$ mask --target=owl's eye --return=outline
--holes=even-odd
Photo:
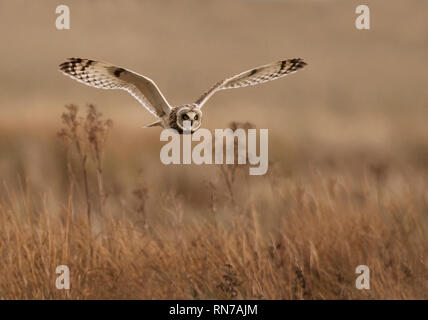
[[[189,120],[189,118],[187,114],[184,114],[182,117],[183,120]]]
[[[198,115],[195,115],[194,118],[194,120],[198,120]]]

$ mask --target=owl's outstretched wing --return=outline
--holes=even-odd
[[[288,59],[255,68],[223,80],[217,83],[200,97],[195,103],[201,108],[212,95],[219,90],[236,88],[259,84],[274,80],[295,72],[299,69],[303,68],[306,64],[302,59],[299,58],[295,59]]]
[[[150,112],[159,118],[168,113],[171,108],[169,104],[154,82],[150,79],[126,69],[103,62],[86,59],[76,58],[70,58],[59,66],[61,71],[66,75],[86,85],[104,89],[119,89],[126,90],[144,106]]]

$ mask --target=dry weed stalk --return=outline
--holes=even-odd
[[[143,228],[146,230],[149,226],[148,227],[146,208],[148,197],[149,191],[145,184],[144,185],[141,181],[134,190],[133,193],[138,202],[137,206],[136,206],[135,210],[140,217],[141,217],[143,225]]]
[[[64,107],[68,110],[62,114],[62,122],[64,126],[57,135],[66,143],[67,147],[74,145],[77,152],[79,156],[81,165],[85,192],[87,218],[90,226],[91,220],[91,204],[89,190],[88,174],[87,165],[87,150],[85,144],[85,139],[82,135],[81,129],[83,120],[82,118],[78,116],[78,107],[72,104]],[[71,171],[72,173],[71,164],[70,162],[66,165],[69,169],[69,178],[71,182],[72,180]]]
[[[90,154],[95,165],[97,177],[98,193],[100,201],[100,210],[102,214],[107,196],[105,191],[103,179],[103,155],[108,132],[112,126],[112,122],[110,119],[106,120],[102,120],[102,114],[96,110],[95,106],[91,104],[88,108],[86,119],[79,115],[79,109],[77,105],[66,105],[67,111],[62,114],[62,119],[63,127],[57,135],[66,143],[68,148],[67,153],[69,154],[70,150],[70,146],[74,146],[79,156],[82,172],[86,203],[88,223],[91,224],[91,215],[92,209],[90,191],[89,189],[88,156]],[[74,176],[70,160],[68,158],[67,165],[71,191],[73,188]]]
[[[104,188],[103,169],[103,158],[105,145],[109,130],[112,128],[113,124],[112,119],[102,120],[102,114],[96,110],[94,105],[90,104],[88,108],[86,120],[84,126],[86,132],[90,147],[93,160],[96,168],[97,180],[100,204],[100,209],[101,213],[104,213],[104,209],[105,203],[107,196]]]
[[[238,295],[238,291],[237,289],[242,283],[238,277],[238,275],[234,268],[231,264],[225,264],[223,270],[222,280],[217,286],[220,290],[224,292],[230,299],[236,298]]]
[[[233,145],[226,145],[226,148],[233,148],[234,154],[234,160],[233,164],[224,164],[219,166],[219,169],[222,176],[227,189],[227,195],[231,202],[233,206],[238,210],[240,209],[238,205],[234,188],[238,172],[242,172],[244,177],[247,177],[246,172],[248,172],[249,161],[247,152],[246,155],[245,164],[238,164],[238,149],[243,146],[239,145],[238,139],[234,139]],[[238,129],[244,129],[246,132],[249,129],[254,129],[255,125],[251,123],[247,122],[243,123],[239,122],[231,122],[228,127],[234,131]]]

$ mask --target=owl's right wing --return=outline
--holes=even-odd
[[[86,59],[76,58],[70,58],[59,66],[61,71],[66,75],[86,85],[104,89],[119,89],[126,90],[135,98],[149,111],[156,116],[160,118],[169,112],[171,107],[155,83],[150,79],[126,69],[103,62]]]
[[[256,85],[280,78],[287,75],[295,72],[299,69],[303,68],[306,64],[302,59],[298,58],[296,59],[288,59],[265,65],[246,71],[232,77],[223,80],[217,83],[201,96],[195,103],[201,108],[212,95],[218,91],[226,89],[238,88],[252,85]]]

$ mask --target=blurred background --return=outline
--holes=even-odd
[[[427,299],[428,125],[427,55],[428,45],[428,0],[369,1],[311,0],[206,0],[121,1],[101,0],[46,1],[0,0],[0,257],[0,299],[105,298],[174,299]],[[93,89],[66,77],[57,71],[58,65],[71,56],[111,62],[152,78],[173,106],[193,102],[218,80],[257,66],[288,58],[302,58],[309,64],[305,69],[282,79],[258,86],[219,92],[203,106],[205,129],[227,128],[234,121],[269,129],[269,170],[265,176],[248,176],[248,167],[205,165],[164,165],[159,161],[161,128],[142,129],[155,118],[125,91]],[[87,105],[92,104],[112,123],[103,150],[103,165],[98,167],[93,141],[89,148],[84,129],[79,141],[85,142],[86,164],[75,147],[58,138],[69,103],[79,106],[79,117],[87,117]],[[55,289],[55,267],[61,264],[70,265],[73,289],[66,293]],[[371,291],[355,289],[355,267],[366,263],[374,277]],[[370,6],[371,30],[357,30],[355,8],[362,3]],[[56,6],[64,4],[70,6],[71,30],[56,30]]]
[[[203,194],[205,180],[213,179],[214,166],[163,166],[159,160],[159,128],[142,129],[155,119],[129,95],[121,91],[90,88],[71,80],[57,71],[57,66],[68,57],[83,57],[107,61],[133,70],[154,79],[172,105],[191,103],[209,87],[221,79],[259,65],[286,58],[302,57],[309,64],[304,70],[283,79],[264,85],[220,92],[213,97],[204,108],[204,126],[209,129],[227,127],[231,121],[250,122],[259,128],[269,128],[270,160],[288,175],[303,179],[309,165],[336,171],[342,162],[348,165],[366,163],[374,166],[397,165],[425,170],[428,159],[428,100],[427,79],[428,21],[426,17],[428,2],[420,0],[384,2],[366,1],[371,11],[371,30],[355,29],[355,8],[361,3],[357,1],[258,1],[254,0],[180,1],[115,1],[51,1],[35,2],[2,0],[0,4],[0,36],[2,40],[0,86],[0,178],[12,185],[20,179],[46,193],[61,196],[66,185],[64,150],[56,135],[61,126],[60,118],[66,104],[74,103],[83,109],[89,102],[95,104],[105,117],[113,120],[114,124],[106,146],[105,165],[110,176],[105,182],[118,193],[140,172],[149,185],[163,189],[165,185],[191,186]],[[55,29],[56,6],[66,4],[70,7],[71,30]]]

